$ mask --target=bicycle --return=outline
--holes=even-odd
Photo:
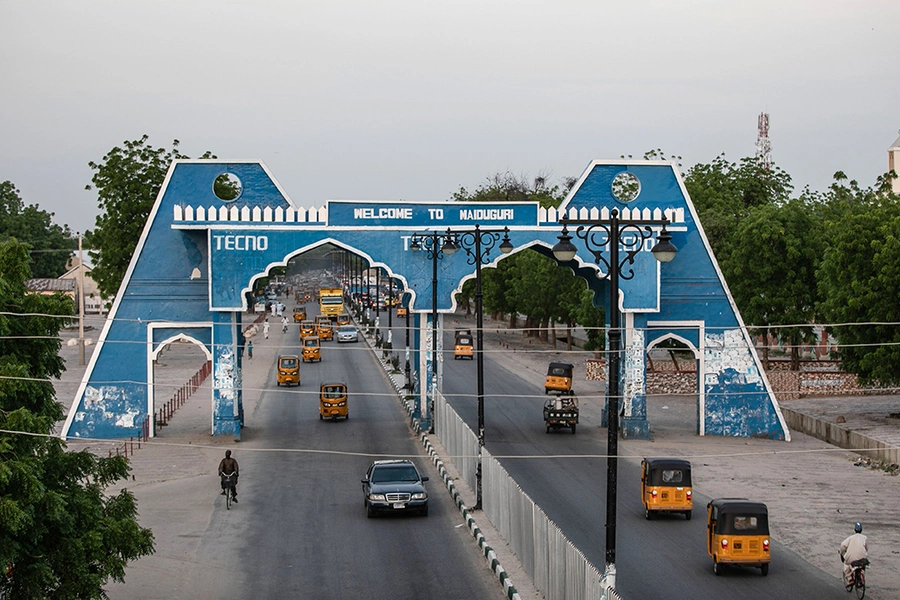
[[[222,481],[222,485],[226,498],[226,507],[229,511],[234,497],[234,482],[232,478],[234,477],[235,473],[226,474],[221,474]]]
[[[865,572],[866,566],[870,564],[869,560],[867,558],[863,558],[851,562],[851,566],[852,568],[849,582],[846,586],[846,591],[850,592],[856,589],[856,597],[861,600],[865,597]]]

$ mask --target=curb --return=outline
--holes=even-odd
[[[375,355],[376,359],[381,365],[399,396],[398,398],[410,417],[410,424],[414,431],[419,437],[432,462],[439,472],[449,493],[466,522],[467,527],[475,540],[479,548],[489,565],[491,571],[496,576],[509,600],[520,600],[520,597],[510,578],[500,563],[493,549],[488,545],[484,536],[463,501],[441,460],[428,438],[428,434],[422,430],[418,423],[412,419],[413,410],[402,394],[403,389],[391,376],[390,366],[379,356],[377,350],[367,336],[362,335]]]

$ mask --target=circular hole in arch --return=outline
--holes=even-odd
[[[614,197],[621,202],[627,203],[636,199],[640,193],[641,189],[641,184],[639,180],[634,174],[627,172],[621,172],[615,176],[612,182],[612,192]]]
[[[233,202],[242,194],[242,184],[239,178],[233,174],[228,172],[218,175],[214,181],[213,190],[216,197],[224,202]]]

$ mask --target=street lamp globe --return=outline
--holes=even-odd
[[[571,242],[572,238],[568,233],[566,225],[563,226],[562,234],[558,236],[559,242],[553,246],[552,251],[553,254],[556,259],[561,262],[567,262],[573,260],[577,253],[577,247]]]
[[[657,243],[651,250],[652,254],[659,262],[666,263],[673,260],[677,252],[677,247],[671,243],[672,236],[667,230],[664,224],[659,234]]]

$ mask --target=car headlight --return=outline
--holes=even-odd
[[[424,491],[420,493],[414,493],[411,497],[411,499],[416,500],[422,500],[427,499],[427,495]]]
[[[342,401],[337,404],[337,406],[346,406],[346,401]]]
[[[370,494],[369,496],[369,500],[372,501],[385,501],[385,496],[382,494]]]

